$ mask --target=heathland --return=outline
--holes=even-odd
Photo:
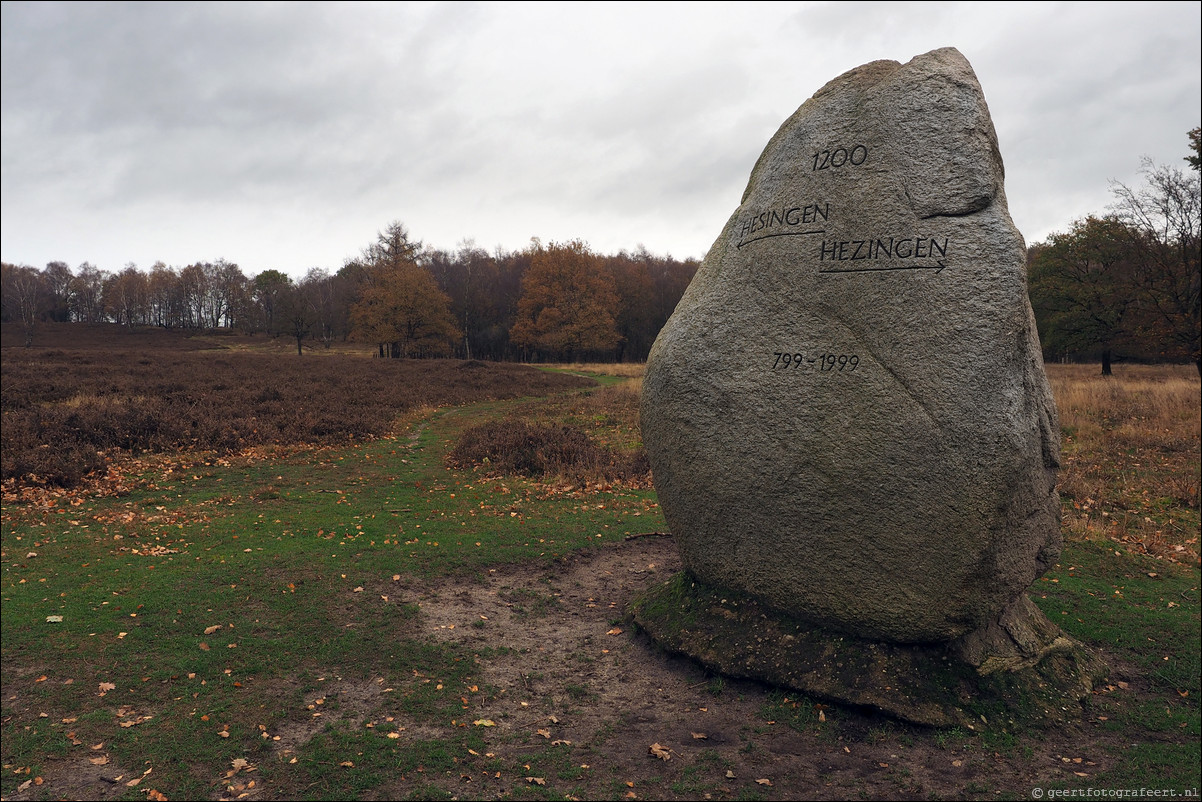
[[[725,679],[658,650],[625,617],[630,597],[679,568],[639,447],[639,365],[528,366],[460,360],[372,360],[370,346],[299,355],[267,337],[123,333],[93,338],[2,349],[3,501],[0,509],[3,683],[1,792],[5,799],[566,798],[662,799],[925,798],[1029,798],[1032,792],[1135,788],[1197,791],[1200,766],[1199,381],[1194,367],[1116,365],[1110,378],[1091,366],[1048,365],[1061,416],[1064,555],[1028,593],[1047,614],[1105,658],[1111,676],[1067,722],[1015,725],[982,708],[979,728],[936,732],[750,683]]]

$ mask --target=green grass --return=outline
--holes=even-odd
[[[1201,652],[1199,570],[1116,550],[1114,544],[1087,542],[1068,544],[1058,566],[1038,583],[1031,594],[1034,601],[1070,634],[1113,655],[1123,675],[1134,676],[1147,685],[1147,696],[1135,696],[1115,678],[1092,699],[1091,711],[1099,725],[1118,736],[1112,749],[1119,762],[1111,769],[1082,783],[1095,788],[1132,787],[1197,788],[1202,778],[1202,721],[1198,696],[1202,695],[1199,661]]]
[[[7,797],[49,760],[100,742],[115,768],[151,767],[154,788],[170,789],[174,798],[208,798],[225,786],[225,772],[236,757],[262,768],[257,777],[285,795],[311,799],[357,797],[400,775],[411,778],[414,798],[429,796],[429,783],[458,767],[475,743],[465,688],[474,686],[479,657],[422,636],[418,608],[408,600],[407,583],[451,575],[470,575],[510,561],[545,565],[564,555],[617,543],[629,532],[662,527],[651,491],[614,490],[582,500],[564,494],[543,498],[545,487],[519,479],[489,479],[444,467],[443,456],[464,426],[507,409],[505,402],[435,412],[411,434],[338,449],[322,449],[259,462],[212,460],[183,469],[147,471],[125,495],[102,497],[63,493],[48,507],[4,503],[1,629],[4,655],[3,772],[0,791]],[[375,700],[378,727],[340,718],[339,694],[321,695],[335,679],[344,687],[390,689]],[[326,722],[281,765],[275,734]],[[432,728],[430,737],[388,739],[387,716]],[[521,599],[531,615],[542,615],[557,602],[549,592]]]
[[[532,737],[516,758],[489,756],[474,720],[498,692],[481,681],[482,665],[507,653],[504,643],[473,650],[429,638],[413,589],[444,577],[469,578],[510,562],[542,570],[564,555],[612,546],[631,533],[664,529],[653,491],[615,487],[580,497],[539,482],[448,470],[443,458],[465,427],[518,410],[578,425],[613,443],[634,443],[628,428],[585,393],[541,401],[492,402],[434,412],[395,437],[250,461],[203,459],[185,468],[150,462],[125,494],[100,497],[72,491],[33,502],[3,502],[0,633],[3,655],[1,794],[9,799],[22,784],[70,760],[105,755],[111,762],[93,771],[130,779],[152,769],[139,786],[120,788],[122,799],[145,799],[151,787],[173,798],[211,798],[254,780],[273,797],[307,799],[376,798],[384,788],[402,798],[585,798],[602,786],[567,750]],[[1090,542],[1068,544],[1059,566],[1032,589],[1032,599],[1070,634],[1105,652],[1140,691],[1106,686],[1087,703],[1085,724],[1109,736],[1109,768],[1069,788],[1198,787],[1200,763],[1199,571]],[[762,750],[749,734],[771,721],[828,745],[842,738],[872,746],[962,750],[1028,761],[1040,732],[932,732],[879,723],[857,734],[840,729],[854,714],[790,693],[774,693],[746,731],[748,756]],[[666,779],[654,775],[677,767],[652,763],[642,776],[615,778],[611,796],[638,796],[718,794],[726,767],[715,750]],[[549,585],[505,592],[504,600],[532,625],[560,609]],[[564,706],[596,705],[599,688],[584,677],[565,686]],[[702,688],[719,705],[734,693],[721,677],[711,677]],[[984,777],[963,789],[965,794],[993,797],[999,782]],[[733,798],[779,798],[775,790],[740,787]],[[620,710],[604,737],[622,739]],[[226,777],[238,758],[256,769]],[[909,788],[910,779],[898,774],[897,789]]]

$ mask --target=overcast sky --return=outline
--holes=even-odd
[[[643,245],[653,253],[701,259],[737,205],[754,162],[777,127],[825,82],[860,63],[885,58],[903,61],[938,47],[955,46],[970,60],[984,89],[1005,160],[1010,214],[1030,243],[1112,203],[1109,179],[1138,184],[1141,156],[1184,168],[1188,131],[1202,122],[1202,2],[842,3],[270,3],[2,3],[2,215],[0,259],[42,267],[50,260],[92,263],[106,270],[227,258],[251,276],[271,267],[299,276],[311,267],[338,268],[396,219],[427,245],[452,250],[468,239],[487,249],[523,249],[534,236],[546,241],[582,239],[604,254]]]

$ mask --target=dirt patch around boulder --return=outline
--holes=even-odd
[[[557,744],[564,752],[561,769],[539,792],[578,798],[700,799],[991,798],[1000,793],[1029,797],[1033,787],[1070,783],[1104,771],[1113,760],[1111,736],[1089,722],[1068,724],[1017,738],[986,739],[965,730],[947,732],[906,725],[872,711],[830,706],[754,682],[722,679],[691,661],[667,654],[629,622],[626,608],[633,597],[681,569],[676,547],[668,537],[639,537],[618,547],[570,557],[548,568],[504,567],[489,570],[483,579],[444,581],[414,590],[429,635],[479,651],[482,680],[500,690],[472,714],[491,723],[486,733],[491,753],[504,761]],[[513,793],[511,777],[507,787],[457,789],[474,797]]]

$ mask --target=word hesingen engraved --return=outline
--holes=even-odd
[[[769,209],[750,215],[744,219],[739,230],[739,247],[750,242],[770,237],[825,233],[823,229],[800,231],[792,229],[804,225],[808,226],[829,219],[830,203],[820,204],[814,203],[803,206],[786,206],[782,204],[779,209]]]
[[[839,147],[833,150],[826,150],[815,153],[813,157],[814,161],[812,171],[817,171],[842,167],[846,165],[859,166],[867,160],[868,152],[866,147],[862,145],[855,145],[849,150],[843,147]]]
[[[859,356],[855,354],[840,354],[824,353],[814,357],[806,358],[804,353],[774,352],[775,360],[771,370],[790,370],[813,371],[825,373],[832,372],[855,371],[860,361]]]

